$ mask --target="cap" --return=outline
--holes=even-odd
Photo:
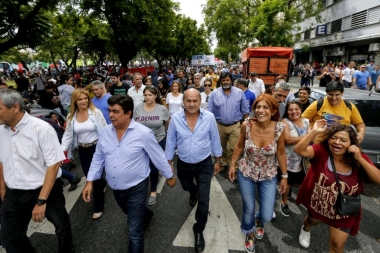
[[[52,78],[53,79],[48,80],[48,82],[52,82],[52,83],[56,84],[57,81],[56,80]]]

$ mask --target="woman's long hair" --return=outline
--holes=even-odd
[[[162,99],[160,97],[158,93],[157,87],[156,89],[154,86],[150,86],[152,87],[146,87],[143,92],[144,95],[146,91],[148,91],[152,93],[154,95],[156,95],[155,102],[157,104],[163,105]]]
[[[348,133],[350,139],[351,145],[355,145],[361,149],[358,142],[357,135],[356,131],[350,126],[345,125],[338,123],[331,126],[317,138],[317,142],[318,142],[326,148],[331,155],[331,152],[329,146],[328,141],[335,133],[340,131],[344,131]],[[354,154],[347,151],[345,152],[342,162],[346,165],[353,168],[359,168],[360,166],[359,162],[355,159]]]
[[[72,94],[71,97],[70,111],[68,116],[67,118],[69,123],[71,121],[75,113],[78,109],[78,107],[76,103],[79,98],[82,94],[85,94],[87,96],[88,100],[88,109],[89,107],[91,111],[95,111],[96,108],[92,102],[89,96],[89,92],[83,89],[75,89]]]
[[[271,120],[274,121],[278,122],[279,118],[280,118],[279,109],[279,104],[276,99],[272,98],[274,97],[268,94],[262,94],[257,97],[252,106],[251,110],[255,110],[258,103],[262,101],[265,101],[268,105],[271,111],[271,113],[276,112],[271,116]],[[252,120],[257,121],[256,114],[255,116]]]

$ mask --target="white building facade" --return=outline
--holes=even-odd
[[[306,20],[300,24],[301,30],[296,32],[296,42],[294,48],[295,57],[294,62],[326,62],[331,61],[336,62],[340,61],[347,63],[352,60],[356,61],[359,64],[374,60],[376,64],[380,64],[380,0],[317,0],[326,6],[321,13],[322,19],[322,23],[318,23],[314,17]]]

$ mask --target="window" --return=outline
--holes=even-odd
[[[356,28],[362,26],[366,24],[367,12],[367,10],[361,12],[359,12],[352,15],[351,22],[351,28]]]
[[[371,24],[380,22],[380,5],[379,7],[373,8],[368,10],[368,20],[367,24]]]
[[[351,99],[347,99],[351,102],[356,106],[360,113],[362,118],[365,123],[367,127],[380,127],[380,102],[377,100],[371,100]]]
[[[340,32],[342,29],[341,30],[342,26],[342,19],[337,19],[339,20],[335,20],[331,22],[331,33],[333,33]]]
[[[310,34],[311,34],[310,30],[306,30],[304,33],[304,37],[305,41],[306,39],[310,39]]]
[[[351,16],[347,16],[349,17],[344,17],[342,20],[342,29],[341,29],[342,31],[347,30],[351,28]]]
[[[321,6],[326,6],[327,0],[319,0],[319,2],[323,5]]]

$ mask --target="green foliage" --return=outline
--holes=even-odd
[[[320,23],[321,19],[320,13],[323,7],[321,3],[314,0],[268,0],[264,1],[258,0],[243,0],[239,1],[233,0],[208,0],[203,9],[205,16],[205,21],[209,34],[213,33],[218,41],[218,45],[215,51],[215,55],[226,60],[229,52],[234,60],[240,52],[249,46],[261,45],[262,46],[292,46],[294,43],[292,31],[298,29],[299,23],[308,18],[313,17]]]
[[[151,31],[158,28],[158,25],[166,27],[166,21],[175,15],[173,11],[177,8],[177,4],[170,0],[87,0],[83,0],[82,5],[82,9],[87,12],[91,13],[91,16],[96,17],[109,24],[110,29],[112,32],[112,38],[111,43],[123,66],[126,66],[131,59],[140,51],[144,48],[144,43]],[[166,34],[170,34],[171,30],[167,29]]]
[[[156,28],[149,33],[145,42],[145,49],[156,59],[159,64],[161,64],[163,60],[168,60],[176,65],[186,58],[191,59],[192,54],[210,54],[210,50],[207,41],[207,34],[203,25],[202,24],[199,28],[196,21],[190,18],[177,14],[165,24],[156,26]]]
[[[51,26],[47,17],[45,14],[46,11],[54,10],[58,0],[20,0],[8,1],[2,0],[0,6],[0,35],[1,33],[0,42],[0,54],[14,47],[27,47],[34,48],[45,41],[49,34]]]

